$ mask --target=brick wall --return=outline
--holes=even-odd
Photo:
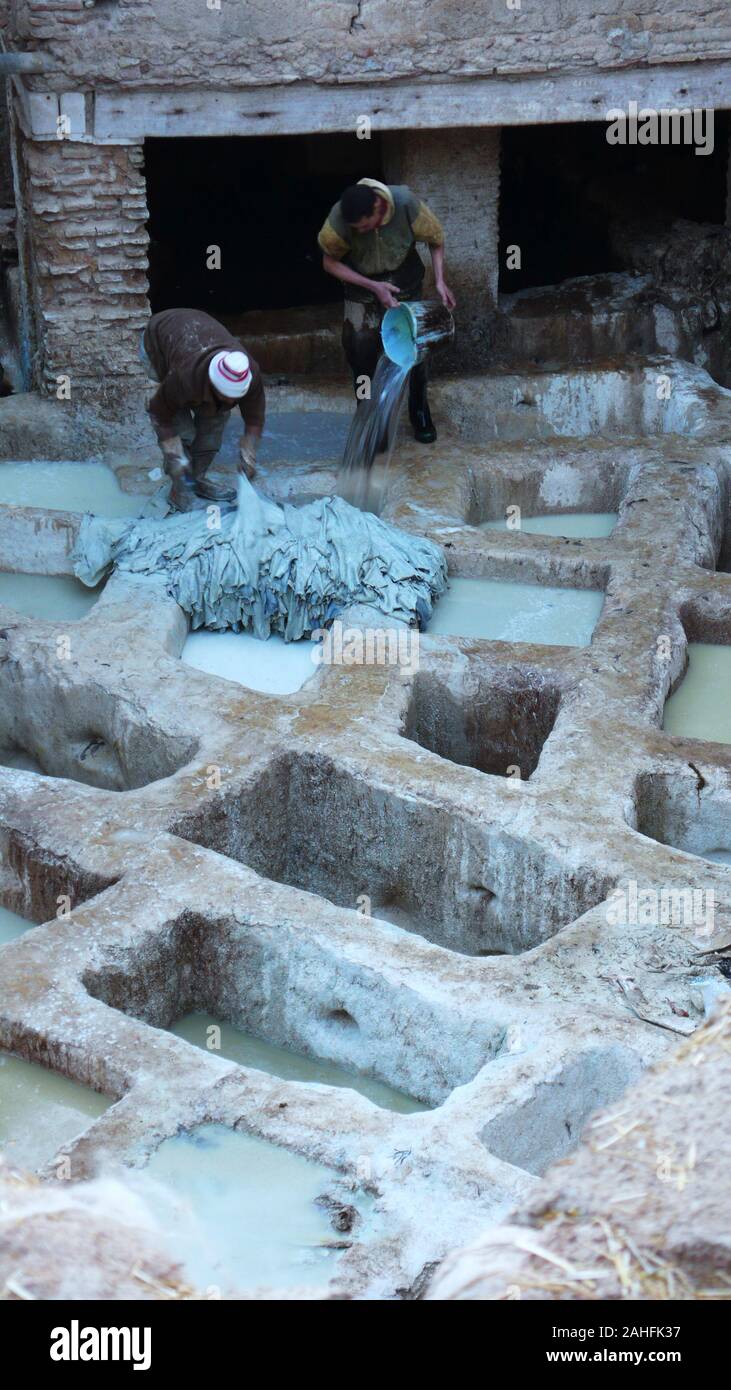
[[[101,391],[112,400],[116,384],[129,386],[142,377],[137,348],[139,333],[149,313],[147,298],[147,212],[141,150],[134,147],[102,147],[64,141],[35,144],[25,141],[24,156],[34,306],[38,339],[42,345],[37,376],[46,389],[55,389],[57,375],[70,375],[72,389]]]

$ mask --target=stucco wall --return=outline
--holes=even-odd
[[[384,145],[385,167],[389,181],[407,184],[436,211],[445,228],[447,280],[458,300],[459,335],[444,365],[475,367],[488,360],[493,312],[497,301],[498,273],[498,223],[500,163],[500,131],[491,129],[398,132],[387,135]],[[424,284],[427,297],[433,294],[433,280],[430,271]],[[429,263],[428,250],[421,248],[425,259]]]
[[[14,0],[16,36],[48,51],[63,64],[63,75],[30,84],[62,90],[64,83],[153,87],[178,83],[203,88],[309,80],[328,83],[554,71],[725,58],[731,54],[731,9],[726,0],[520,0],[520,9],[509,8],[507,0],[414,0],[208,0],[221,10],[210,9],[200,0],[74,0]]]

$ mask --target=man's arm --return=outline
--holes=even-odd
[[[264,387],[260,372],[257,367],[255,378],[248,393],[238,404],[244,427],[244,431],[241,437],[239,451],[239,471],[244,473],[250,480],[256,475],[256,455],[262,436],[266,411]]]
[[[415,239],[429,245],[434,273],[436,290],[444,305],[451,310],[456,306],[456,299],[444,279],[444,258],[445,236],[441,222],[426,204],[416,199],[417,205],[413,212],[409,209],[411,226]]]
[[[175,435],[175,418],[188,404],[177,372],[170,372],[164,379],[148,403],[148,411],[159,440],[161,444]]]
[[[446,283],[444,277],[444,244],[430,248],[437,292],[444,305],[451,310],[456,307],[456,300],[454,294]]]
[[[371,280],[343,262],[351,248],[344,234],[347,230],[338,218],[337,207],[332,210],[318,234],[318,243],[323,254],[323,270],[342,282],[357,285],[369,291],[387,308],[394,307],[398,302],[398,287],[388,282]]]
[[[395,307],[398,303],[399,286],[389,282],[372,280],[365,276],[326,253],[323,257],[323,267],[326,272],[343,282],[355,284],[369,290],[386,308]]]
[[[148,411],[167,465],[177,471],[188,463],[181,437],[177,434],[176,417],[185,407],[181,385],[176,373],[169,373],[148,403]]]

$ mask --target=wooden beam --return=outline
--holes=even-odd
[[[307,83],[233,90],[97,91],[92,139],[99,144],[136,143],[148,136],[244,136],[355,131],[357,119],[368,115],[375,130],[540,124],[604,120],[611,107],[626,108],[630,100],[658,110],[679,107],[731,108],[731,62],[695,63],[603,71],[591,70],[536,77],[502,77],[433,82],[332,86]]]

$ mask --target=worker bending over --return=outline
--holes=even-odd
[[[220,446],[229,411],[238,404],[244,425],[239,452],[239,470],[249,478],[254,477],[256,452],[265,421],[265,395],[259,365],[242,350],[241,343],[210,315],[196,309],[170,309],[152,315],[143,334],[141,355],[160,385],[147,406],[162,449],[165,471],[172,479],[170,502],[176,510],[187,511],[195,505],[195,496],[215,501],[235,501],[235,490],[208,480],[205,476]]]
[[[325,271],[345,283],[343,346],[357,389],[359,376],[372,380],[381,350],[380,325],[385,311],[402,300],[420,300],[425,268],[415,244],[420,240],[430,246],[437,292],[445,306],[453,310],[456,301],[444,278],[444,233],[439,220],[407,186],[390,186],[366,177],[348,188],[331,210],[318,236]],[[409,413],[416,440],[425,443],[434,442],[436,435],[427,400],[427,373],[425,361],[412,368],[409,384]]]

